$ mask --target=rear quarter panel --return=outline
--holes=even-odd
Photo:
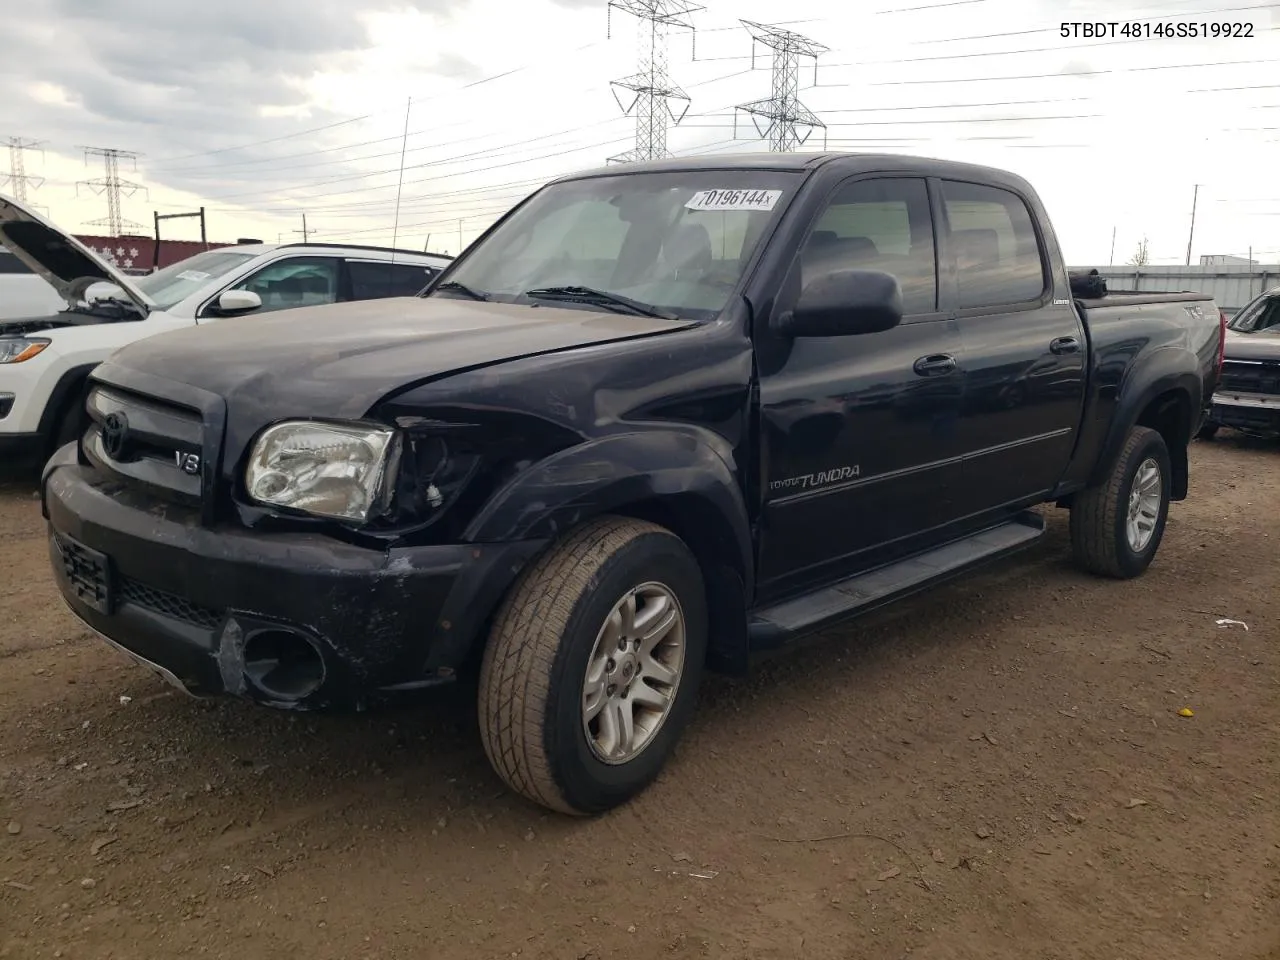
[[[1185,391],[1192,415],[1184,440],[1194,432],[1216,384],[1220,310],[1211,299],[1178,298],[1167,301],[1132,303],[1111,301],[1094,306],[1083,301],[1082,308],[1090,349],[1088,378],[1089,388],[1078,446],[1064,486],[1073,491],[1100,481],[1106,474],[1127,433],[1151,402],[1170,391]]]

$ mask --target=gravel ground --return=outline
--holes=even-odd
[[[1143,578],[1122,584],[1089,578],[1070,567],[1064,512],[1049,510],[1050,534],[1031,552],[770,662],[748,681],[710,681],[694,724],[661,780],[632,805],[593,821],[559,819],[508,795],[486,766],[469,690],[449,691],[415,707],[351,716],[292,716],[233,702],[196,702],[175,693],[90,635],[64,610],[51,583],[39,509],[27,485],[0,489],[0,957],[455,958],[1072,958],[1280,958],[1280,648],[1279,644],[1280,448],[1225,439],[1194,445],[1192,499],[1175,506],[1158,560]]]

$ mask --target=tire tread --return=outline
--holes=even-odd
[[[599,569],[616,553],[638,537],[654,534],[673,535],[653,523],[627,518],[610,517],[590,521],[555,545],[526,571],[501,604],[483,657],[479,688],[479,715],[483,747],[494,769],[512,789],[535,802],[571,816],[585,813],[570,804],[554,777],[544,737],[544,727],[557,653],[576,604],[594,586]]]
[[[1138,426],[1131,429],[1106,482],[1076,494],[1070,513],[1070,533],[1074,559],[1083,569],[1094,574],[1117,578],[1125,576],[1115,533],[1118,513],[1124,506],[1124,485],[1130,463],[1136,451],[1145,444],[1150,436],[1159,434],[1150,428]]]

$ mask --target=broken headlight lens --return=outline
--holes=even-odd
[[[285,422],[264,430],[254,445],[245,476],[247,494],[257,502],[330,518],[364,522],[386,509],[389,500],[388,463],[395,455],[395,430],[356,424],[346,425],[311,422]]]

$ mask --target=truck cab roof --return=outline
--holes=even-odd
[[[743,170],[778,171],[813,171],[828,165],[839,164],[847,167],[850,173],[888,169],[949,177],[975,176],[985,181],[998,182],[1024,182],[1021,177],[1003,169],[955,161],[893,154],[845,152],[832,151],[819,153],[749,153],[679,157],[609,165],[580,171],[557,178],[553,183],[603,176],[684,171]]]

